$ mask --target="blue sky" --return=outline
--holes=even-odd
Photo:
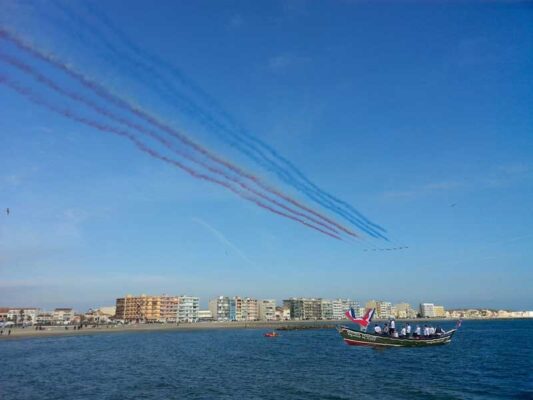
[[[185,99],[193,99],[207,109],[227,111],[248,132],[279,151],[324,190],[353,205],[368,218],[386,228],[392,243],[381,240],[337,241],[294,222],[272,214],[215,185],[192,178],[174,167],[145,155],[125,139],[95,130],[43,109],[0,84],[0,208],[10,207],[11,214],[0,218],[0,305],[75,306],[79,308],[111,304],[125,293],[179,293],[199,295],[204,305],[209,297],[221,294],[281,299],[290,296],[350,297],[363,301],[373,298],[394,301],[433,301],[449,307],[470,306],[532,309],[533,253],[533,152],[532,89],[533,53],[531,20],[533,8],[525,2],[307,2],[303,1],[241,2],[158,2],[158,6],[143,1],[123,2],[25,2],[0,1],[0,24],[39,49],[49,52],[129,101],[150,112],[208,148],[342,223],[346,221],[317,205],[230,146],[177,103],[169,101],[156,81],[140,79],[141,68],[119,54],[128,50],[113,34],[98,35],[106,26],[93,13],[102,13],[140,49],[179,68],[181,80],[173,80]],[[19,58],[66,87],[97,99],[73,80],[0,39],[0,52]],[[1,61],[0,71],[55,104],[76,111],[80,109]],[[410,246],[403,251],[362,251],[370,247]],[[196,88],[216,102],[211,104]]]

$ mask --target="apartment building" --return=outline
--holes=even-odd
[[[140,296],[136,296],[128,295],[123,298],[118,298],[116,301],[116,318],[126,321],[135,322],[155,322],[160,320],[161,315],[160,311],[161,307],[161,296],[148,296],[144,294]],[[164,307],[168,307],[167,303]]]
[[[270,299],[268,300],[260,300],[258,303],[258,310],[259,312],[258,319],[262,321],[268,321],[275,320],[276,318],[276,304],[275,300]]]
[[[227,321],[231,320],[230,315],[230,298],[226,296],[221,296],[210,300],[208,307],[211,312],[213,319],[217,321]],[[234,303],[233,308],[233,314],[231,314],[231,317],[236,318],[236,307]]]
[[[74,318],[75,317],[73,308],[55,308],[52,314],[54,323],[57,324],[67,324],[71,322]]]
[[[420,316],[423,318],[433,318],[436,316],[434,307],[435,307],[433,303],[420,303],[419,310],[420,308]]]
[[[345,318],[345,312],[352,308],[355,310],[356,316],[360,316],[360,306],[358,302],[354,300],[348,299],[336,299],[332,301],[332,317],[336,320],[340,320]]]
[[[191,296],[178,296],[177,312],[176,317],[178,323],[191,323],[198,322],[199,318],[199,298]]]

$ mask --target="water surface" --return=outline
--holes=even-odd
[[[533,399],[533,320],[510,321],[465,321],[451,344],[432,348],[401,348],[377,350],[345,345],[335,330],[316,330],[283,332],[281,337],[270,339],[262,337],[264,330],[228,330],[98,334],[98,335],[0,341],[0,399],[117,399],[368,399],[499,399],[510,398]]]

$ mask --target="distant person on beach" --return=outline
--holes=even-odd
[[[374,332],[377,334],[381,334],[382,332],[382,331],[381,327],[377,324],[375,324],[374,327]]]
[[[12,334],[11,333],[11,329],[8,330],[8,335]]]

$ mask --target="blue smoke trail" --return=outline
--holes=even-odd
[[[264,142],[248,133],[204,91],[188,79],[175,67],[153,55],[149,54],[130,41],[122,32],[115,28],[105,15],[87,5],[90,13],[94,16],[122,42],[141,62],[124,55],[108,40],[106,36],[92,26],[88,26],[87,22],[56,2],[55,4],[65,15],[76,23],[76,27],[85,26],[104,46],[112,56],[116,62],[134,68],[141,74],[147,74],[151,77],[149,86],[146,79],[139,80],[158,93],[172,104],[178,103],[182,111],[215,133],[221,139],[247,156],[267,170],[275,174],[283,181],[299,190],[309,198],[341,216],[374,238],[388,239],[378,231],[385,232],[383,228],[371,222],[349,204],[323,191],[313,183],[289,161]],[[174,84],[164,77],[156,68],[163,66],[175,79],[198,95],[234,127],[233,131],[195,103],[194,101],[181,94]],[[141,63],[145,60],[149,60],[152,65]],[[275,159],[272,161],[262,150]],[[74,35],[80,39],[79,34]],[[72,29],[75,33],[78,29]]]

